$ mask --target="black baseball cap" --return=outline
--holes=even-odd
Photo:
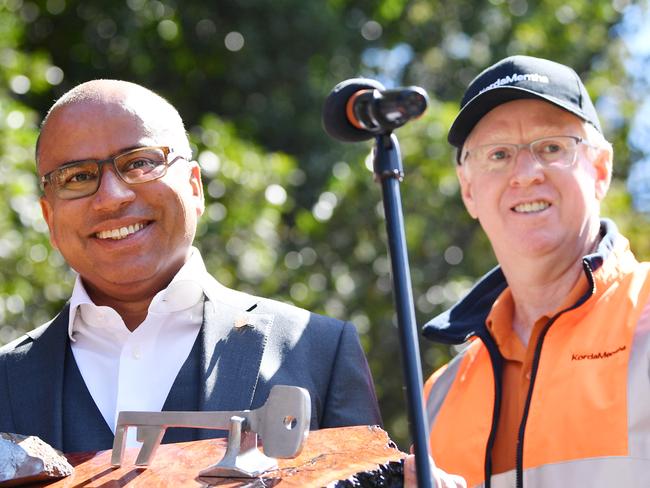
[[[491,110],[504,103],[520,99],[539,99],[547,101],[577,116],[593,125],[598,131],[602,131],[596,111],[584,85],[575,71],[569,67],[546,59],[520,55],[506,58],[487,68],[470,83],[461,101],[461,109],[448,132],[448,142],[460,150],[468,136],[479,120]]]

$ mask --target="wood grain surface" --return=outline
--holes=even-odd
[[[383,430],[375,426],[357,426],[314,431],[310,433],[302,453],[295,459],[278,459],[279,469],[266,473],[258,479],[213,478],[198,479],[199,471],[217,462],[222,457],[226,447],[226,439],[219,439],[160,445],[151,466],[145,468],[133,466],[138,449],[127,449],[124,464],[118,468],[110,467],[111,450],[94,453],[69,454],[65,456],[76,469],[73,475],[53,483],[31,486],[46,486],[50,488],[183,487],[260,487],[297,488],[326,486],[341,480],[347,480],[359,473],[372,472],[392,461],[398,461],[406,455],[397,449]]]

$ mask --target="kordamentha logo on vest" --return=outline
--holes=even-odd
[[[521,74],[515,73],[498,79],[494,82],[481,90],[478,94],[480,94],[488,90],[505,85],[510,85],[517,82],[527,81],[530,82],[548,84],[550,83],[548,76],[535,73],[531,73]]]
[[[601,359],[606,359],[618,353],[626,350],[626,346],[622,345],[616,349],[609,351],[604,351],[588,353],[581,354],[577,353],[572,353],[572,361],[592,360]]]

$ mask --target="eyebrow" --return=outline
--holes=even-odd
[[[55,168],[56,169],[66,166],[72,165],[74,164],[92,161],[102,161],[110,159],[127,152],[140,148],[147,147],[151,147],[148,145],[135,145],[123,148],[122,148],[110,156],[106,158],[86,158],[77,160],[73,160],[64,162]]]

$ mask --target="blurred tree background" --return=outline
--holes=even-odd
[[[628,139],[636,111],[648,94],[648,77],[636,76],[648,67],[650,53],[637,45],[649,30],[647,3],[624,0],[274,0],[201,1],[187,0],[0,0],[0,260],[0,345],[51,318],[68,298],[75,277],[50,245],[40,212],[32,152],[39,122],[53,101],[72,86],[92,78],[121,78],[142,84],[166,96],[182,113],[203,171],[208,206],[196,239],[210,271],[227,286],[291,302],[314,311],[353,321],[358,329],[372,369],[387,431],[405,449],[409,441],[380,191],[365,160],[370,144],[345,145],[329,140],[320,127],[320,112],[324,98],[338,81],[362,75],[376,78],[388,86],[412,84],[426,88],[432,100],[426,116],[399,131],[406,173],[402,189],[417,318],[420,325],[459,298],[476,278],[496,263],[483,233],[463,210],[454,174],[453,154],[445,139],[464,87],[484,67],[502,57],[518,53],[547,57],[573,66],[582,76],[600,112],[606,135],[615,147],[615,179],[603,212],[617,221],[640,258],[650,259],[649,218],[634,210],[625,180],[636,161],[643,159],[649,127],[636,130],[635,144]],[[454,354],[445,346],[421,343],[424,377]]]

